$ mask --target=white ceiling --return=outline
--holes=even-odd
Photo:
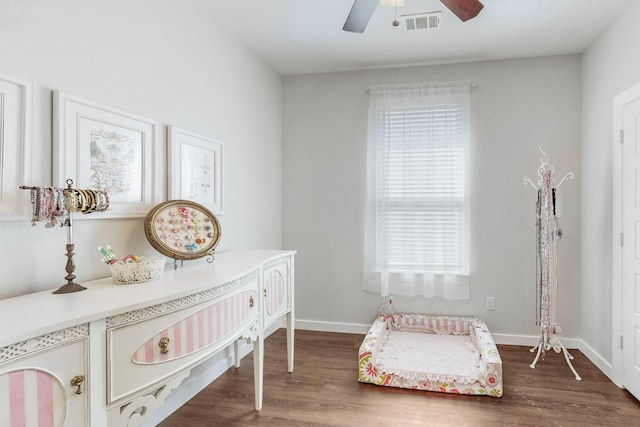
[[[229,32],[282,75],[291,75],[390,67],[579,53],[583,51],[617,15],[626,2],[638,0],[481,0],[485,7],[476,18],[463,23],[438,0],[405,0],[405,7],[398,8],[397,15],[442,11],[442,29],[407,32],[401,27],[392,27],[395,14],[394,8],[378,6],[363,34],[344,32],[342,28],[354,0],[194,0],[224,31]]]

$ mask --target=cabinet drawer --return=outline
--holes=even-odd
[[[255,323],[258,317],[257,288],[256,278],[242,288],[230,294],[176,311],[120,327],[109,329],[107,333],[108,359],[108,402],[112,403],[135,392],[143,390],[189,367],[232,342]]]

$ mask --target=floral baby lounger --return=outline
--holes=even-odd
[[[502,396],[502,362],[493,339],[483,320],[478,318],[452,317],[412,314],[395,314],[391,315],[379,315],[367,334],[359,349],[359,381],[378,385],[449,393],[496,396]]]

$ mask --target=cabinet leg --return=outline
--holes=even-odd
[[[254,378],[255,400],[255,406],[257,411],[261,410],[263,402],[263,382],[264,360],[264,338],[261,334],[253,343]]]
[[[239,339],[234,342],[233,350],[234,352],[234,367],[239,369],[240,365],[240,341]]]
[[[294,372],[294,338],[295,334],[294,321],[294,317],[292,312],[288,312],[286,316],[287,340],[287,348],[288,368],[288,372]]]

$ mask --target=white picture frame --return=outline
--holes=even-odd
[[[176,199],[189,200],[205,206],[215,215],[223,214],[223,143],[205,136],[173,126],[167,126],[168,150],[168,193],[169,199]]]
[[[108,211],[86,215],[75,215],[73,219],[85,219],[143,217],[157,204],[161,201],[162,195],[160,180],[159,138],[157,121],[104,105],[56,90],[54,94],[53,113],[54,136],[53,165],[54,186],[65,187],[68,179],[73,180],[73,188],[103,190],[109,194],[110,206]]]
[[[31,173],[30,162],[28,154],[31,148],[32,92],[32,87],[31,83],[5,75],[0,75],[0,221],[10,221],[23,220],[29,218],[30,210],[28,202],[28,193],[20,189],[21,185],[30,185]]]

